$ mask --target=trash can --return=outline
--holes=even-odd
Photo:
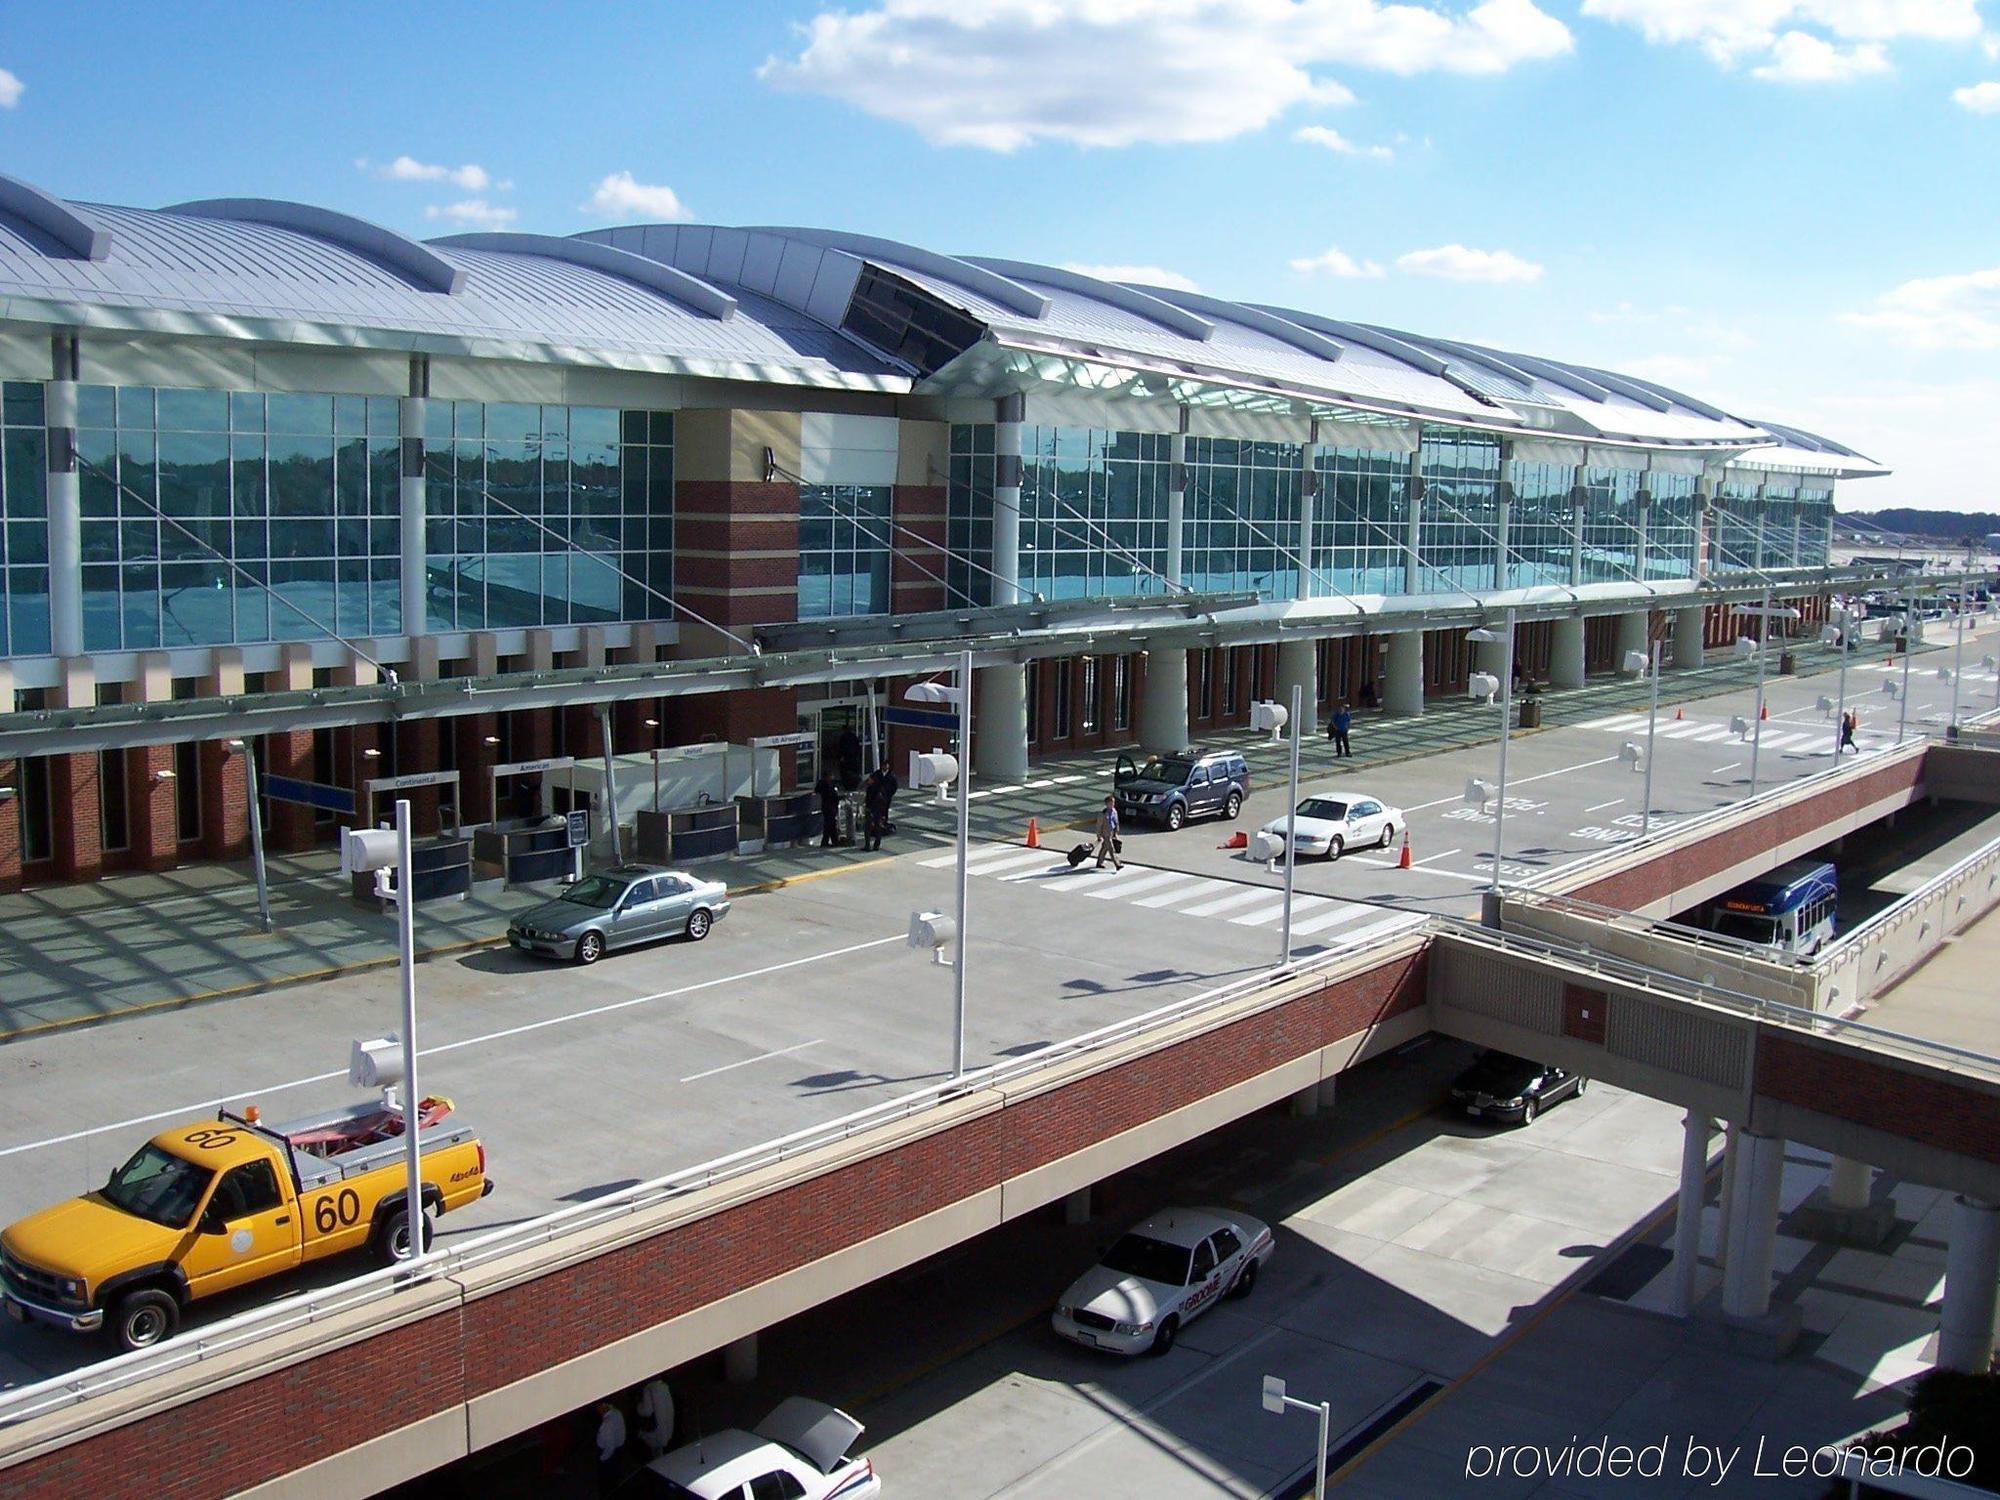
[[[1790,675],[1795,673],[1795,654],[1792,650],[1786,649],[1781,652],[1778,670],[1781,675]]]
[[[1518,726],[1523,729],[1539,729],[1542,724],[1542,705],[1538,698],[1525,698],[1519,704]]]

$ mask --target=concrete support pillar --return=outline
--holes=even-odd
[[[1299,1119],[1315,1118],[1319,1110],[1320,1101],[1318,1084],[1314,1083],[1299,1090],[1291,1096],[1288,1106],[1288,1112],[1292,1118]]]
[[[1020,584],[1020,547],[1022,468],[1021,450],[1024,408],[1024,399],[1018,394],[1001,398],[996,404],[995,443],[996,469],[992,534],[991,580],[994,605],[1010,605],[1028,597]]]
[[[1186,749],[1190,742],[1188,699],[1188,653],[1183,647],[1171,646],[1153,650],[1145,657],[1145,678],[1138,725],[1141,749],[1169,755]]]
[[[1674,666],[1683,669],[1699,668],[1705,664],[1705,609],[1701,606],[1680,609],[1676,613],[1674,632]]]
[[[1750,1321],[1762,1320],[1771,1313],[1771,1281],[1775,1255],[1776,1230],[1785,1144],[1783,1138],[1743,1131],[1737,1147],[1742,1158],[1736,1176],[1723,1287],[1723,1311],[1728,1318]]]
[[[1423,634],[1416,629],[1389,634],[1386,666],[1387,680],[1380,700],[1388,713],[1400,716],[1419,716],[1423,712],[1424,696],[1423,669]]]
[[[1406,491],[1407,501],[1406,531],[1404,549],[1405,593],[1413,595],[1422,592],[1421,539],[1421,526],[1424,496],[1424,483],[1420,447],[1410,454]]]
[[[1027,672],[1023,665],[1000,665],[976,670],[975,719],[973,730],[974,774],[989,782],[1018,783],[1026,779],[1028,764]]]
[[[1715,1126],[1712,1119],[1691,1110],[1685,1117],[1679,1191],[1673,1243],[1673,1283],[1671,1312],[1684,1318],[1692,1313],[1697,1299],[1701,1235],[1710,1142]]]
[[[1066,1195],[1063,1202],[1063,1217],[1065,1225],[1078,1226],[1088,1223],[1092,1216],[1092,1189],[1088,1185]]]
[[[416,356],[409,361],[409,394],[401,400],[400,424],[401,448],[400,519],[400,618],[403,634],[418,637],[428,632],[426,551],[427,541],[427,486],[424,463],[424,440],[429,379],[428,357]]]
[[[1307,721],[1305,731],[1309,736],[1317,711],[1318,696],[1317,675],[1317,654],[1315,642],[1309,639],[1282,640],[1277,648],[1275,682],[1275,700],[1289,711],[1295,686],[1302,689],[1302,714]]]
[[[1188,420],[1187,407],[1180,408],[1180,431],[1169,436],[1169,458],[1167,504],[1167,540],[1166,573],[1169,584],[1177,587],[1185,583],[1184,568],[1185,496],[1186,473],[1185,460],[1185,436]],[[1184,739],[1177,748],[1186,748]]]
[[[724,1377],[729,1384],[739,1385],[751,1383],[757,1378],[759,1361],[759,1334],[752,1333],[725,1345],[723,1352]]]
[[[1617,670],[1624,675],[1627,654],[1635,652],[1643,656],[1650,656],[1650,612],[1642,608],[1619,615],[1616,638]]]
[[[1871,1164],[1836,1155],[1832,1160],[1827,1191],[1830,1204],[1835,1208],[1847,1210],[1859,1210],[1867,1208],[1871,1201],[1875,1168]]]
[[[1715,1252],[1718,1263],[1726,1267],[1734,1200],[1741,1156],[1740,1144],[1741,1130],[1736,1123],[1726,1123],[1725,1130],[1722,1177],[1720,1187],[1718,1228],[1715,1243]]]
[[[1710,530],[1713,524],[1711,493],[1698,482],[1694,499],[1695,537],[1692,576],[1693,582],[1700,583],[1707,575],[1710,546]]]
[[[1937,1361],[1938,1369],[1981,1374],[1991,1367],[1995,1344],[1996,1284],[2000,1284],[2000,1205],[1959,1195],[1955,1200],[1950,1226]]]
[[[1585,622],[1580,616],[1560,618],[1552,622],[1551,680],[1557,689],[1577,689],[1583,686],[1586,678],[1585,657]]]
[[[77,387],[80,371],[80,344],[75,334],[60,333],[53,335],[51,379],[45,388],[47,539],[49,570],[50,645],[57,658],[81,657],[85,650],[82,603],[80,480],[76,449]]]

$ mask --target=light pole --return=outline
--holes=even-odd
[[[1286,827],[1285,869],[1280,966],[1288,965],[1291,956],[1296,854],[1296,813],[1299,795],[1302,699],[1302,685],[1294,682],[1290,707],[1289,788]]]
[[[1831,640],[1840,653],[1837,704],[1835,720],[1835,759],[1839,759],[1846,714],[1846,687],[1849,647],[1848,638],[1849,616],[1844,607],[1840,608],[1837,622],[1829,625],[1822,635],[1823,640]]]
[[[1263,1379],[1262,1405],[1266,1411],[1281,1415],[1289,1408],[1316,1413],[1319,1418],[1319,1439],[1316,1455],[1314,1500],[1324,1500],[1327,1474],[1327,1454],[1330,1441],[1331,1402],[1311,1403],[1287,1396],[1286,1382],[1282,1378],[1266,1375]]]
[[[1468,630],[1467,639],[1483,643],[1502,642],[1499,701],[1501,713],[1497,787],[1495,801],[1495,828],[1493,866],[1490,887],[1491,895],[1497,900],[1500,890],[1510,724],[1511,684],[1514,644],[1515,610],[1510,608],[1505,612],[1504,633],[1485,627]]]
[[[1914,643],[1914,613],[1911,597],[1906,588],[1903,595],[1903,651],[1904,657],[1897,742],[1899,747],[1904,741],[1907,723],[1911,661]]]
[[[907,701],[936,704],[951,702],[957,704],[956,833],[955,896],[954,916],[957,950],[953,964],[954,1013],[953,1078],[964,1074],[967,998],[967,960],[966,925],[968,889],[970,736],[971,728],[969,699],[973,668],[972,652],[961,652],[955,670],[956,684],[950,688],[932,681],[918,682],[905,691]]]
[[[1656,641],[1651,644],[1650,653],[1628,652],[1626,658],[1627,671],[1651,671],[1651,696],[1644,766],[1644,782],[1641,839],[1650,836],[1651,794],[1659,702],[1661,643]]]
[[[1967,586],[1961,579],[1959,596],[1956,603],[1957,638],[1955,647],[1951,704],[1949,722],[1954,730],[1957,724],[1965,635],[1965,593]]]
[[[417,1081],[416,1011],[414,963],[414,892],[410,801],[397,800],[395,831],[383,829],[341,830],[341,869],[344,874],[375,873],[377,895],[394,901],[397,915],[402,1016],[401,1036],[404,1138],[407,1176],[405,1202],[408,1259],[416,1260],[425,1250],[420,1147],[421,1097]],[[387,883],[393,871],[393,888]]]
[[[1800,612],[1789,607],[1779,608],[1774,605],[1773,592],[1768,586],[1761,606],[1737,607],[1733,612],[1740,618],[1757,617],[1760,621],[1756,650],[1757,668],[1755,715],[1752,720],[1750,797],[1754,799],[1758,795],[1761,743],[1761,726],[1765,719],[1767,660],[1771,624],[1774,619],[1797,619]]]

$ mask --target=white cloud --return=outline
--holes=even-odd
[[[1335,129],[1316,125],[1302,128],[1294,132],[1293,139],[1299,142],[1317,145],[1338,154],[1384,160],[1393,159],[1393,148],[1381,145],[1362,145],[1348,139]]]
[[[686,220],[693,217],[673,189],[664,185],[650,185],[637,182],[630,171],[620,171],[606,176],[597,183],[590,199],[578,211],[602,218],[645,218],[660,221]]]
[[[503,228],[518,219],[518,212],[512,208],[493,204],[485,199],[475,197],[444,205],[428,205],[425,210],[425,217],[431,219],[445,219],[461,225],[480,228]]]
[[[1376,279],[1385,275],[1384,267],[1373,261],[1357,261],[1337,247],[1330,247],[1318,255],[1293,259],[1289,263],[1292,270],[1302,274],[1322,274],[1341,279]]]
[[[875,116],[910,126],[935,143],[1007,151],[1047,140],[1107,148],[1146,142],[1213,142],[1261,128],[1293,106],[1352,102],[1352,94],[1322,70],[1359,67],[1404,75],[1434,72],[1489,74],[1571,50],[1568,28],[1529,0],[1486,0],[1459,14],[1427,4],[1353,0],[877,0],[866,9],[822,11],[805,27],[797,55],[767,59],[759,76],[775,86],[837,98]]]
[[[408,182],[446,182],[470,192],[480,192],[496,186],[501,190],[512,188],[512,182],[494,183],[489,173],[480,165],[469,163],[456,167],[424,162],[406,154],[378,166],[366,158],[357,158],[355,166],[386,180]]]
[[[1876,44],[1858,44],[1845,51],[1821,38],[1801,31],[1787,31],[1778,37],[1772,49],[1771,61],[1753,69],[1753,76],[1772,81],[1803,83],[1840,83],[1868,74],[1888,71],[1890,65],[1882,47]]]
[[[19,77],[6,68],[0,68],[0,108],[10,109],[16,106],[25,90],[25,85]]]
[[[1919,349],[2000,350],[2000,266],[1970,273],[1909,280],[1882,295],[1872,311],[1848,314],[1844,321],[1883,333],[1896,343]]]
[[[1661,354],[1652,356],[1619,359],[1613,368],[1614,373],[1694,392],[1714,378],[1718,370],[1730,362],[1728,355],[1713,354],[1705,355]]]
[[[1963,108],[1975,114],[1991,114],[2000,113],[2000,82],[1986,81],[1955,90],[1951,98]]]
[[[1543,267],[1506,251],[1489,251],[1449,243],[1443,246],[1414,250],[1399,256],[1395,266],[1404,273],[1431,276],[1455,281],[1493,284],[1533,282],[1541,278]]]
[[[1755,60],[1754,76],[1779,82],[1837,82],[1885,70],[1890,64],[1883,44],[1906,39],[1972,43],[1983,35],[1976,0],[1583,0],[1582,14],[1637,28],[1653,44],[1694,44],[1725,68]]]
[[[1111,282],[1136,283],[1141,285],[1188,292],[1199,292],[1199,284],[1182,274],[1153,265],[1135,264],[1088,264],[1063,261],[1061,269]]]

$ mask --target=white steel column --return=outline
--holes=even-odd
[[[1652,502],[1650,489],[1641,487],[1635,498],[1635,561],[1634,570],[1635,580],[1643,582],[1647,575],[1649,543],[1649,514]]]
[[[1169,435],[1168,464],[1166,575],[1170,589],[1178,589],[1185,584],[1184,571],[1185,492],[1186,476],[1185,449],[1188,412],[1186,407],[1181,407],[1179,416],[1180,430]]]
[[[76,446],[77,396],[80,360],[80,343],[74,334],[53,335],[51,380],[45,388],[47,540],[50,573],[49,600],[52,655],[60,659],[84,655],[82,599],[80,485]]]
[[[1406,487],[1405,592],[1412,595],[1422,592],[1421,549],[1421,527],[1424,487],[1419,430],[1418,437],[1419,446],[1410,453]]]
[[[1314,596],[1313,550],[1315,539],[1315,516],[1319,477],[1317,469],[1318,446],[1316,441],[1317,427],[1315,422],[1313,429],[1316,439],[1301,446],[1300,512],[1297,536],[1297,598],[1303,600]]]
[[[1386,670],[1387,680],[1382,686],[1380,701],[1385,710],[1392,715],[1411,717],[1422,715],[1424,705],[1423,658],[1423,634],[1421,630],[1405,630],[1388,635]]]
[[[1739,1137],[1740,1164],[1736,1176],[1723,1288],[1723,1312],[1732,1318],[1759,1320],[1771,1312],[1771,1280],[1775,1257],[1776,1229],[1785,1145],[1782,1137],[1760,1135],[1744,1130]]]
[[[1709,1155],[1709,1142],[1715,1127],[1713,1119],[1692,1110],[1685,1117],[1680,1181],[1673,1244],[1673,1287],[1671,1311],[1678,1316],[1687,1317],[1694,1309],[1698,1287],[1700,1245]]]
[[[1551,664],[1551,680],[1558,689],[1575,689],[1584,686],[1586,677],[1585,664],[1585,621],[1579,615],[1553,620]]]
[[[993,602],[996,606],[1012,605],[1027,598],[1020,584],[1020,542],[1022,471],[1021,453],[1024,400],[1018,393],[997,401],[994,444],[996,460],[991,559]],[[974,750],[976,774],[994,781],[1017,782],[1025,779],[1028,767],[1026,668],[1020,665],[989,666],[979,670],[978,711]]]
[[[1827,1200],[1836,1210],[1865,1210],[1870,1206],[1875,1168],[1868,1163],[1835,1155],[1831,1158]]]
[[[1587,505],[1587,493],[1580,480],[1580,470],[1576,470],[1571,491],[1572,509],[1572,527],[1569,583],[1572,588],[1581,586],[1583,579],[1584,528]]]
[[[401,448],[400,517],[400,604],[402,632],[410,638],[427,634],[427,487],[424,458],[429,372],[428,358],[419,355],[409,361],[410,393],[401,400],[400,421]]]
[[[1995,1346],[1996,1284],[2000,1282],[2000,1205],[1959,1195],[1954,1202],[1950,1227],[1937,1362],[1938,1369],[1983,1374],[1991,1364]]]
[[[1509,566],[1511,505],[1515,489],[1511,481],[1513,443],[1504,439],[1501,445],[1500,479],[1496,486],[1495,548],[1493,583],[1494,590],[1504,590],[1510,587],[1510,570]]]

